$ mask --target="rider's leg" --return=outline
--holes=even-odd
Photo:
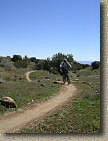
[[[67,75],[66,74],[68,84],[70,84],[70,79],[68,75],[68,72]]]
[[[63,81],[64,85],[66,81],[66,78],[64,74],[63,76]]]
[[[63,72],[63,81],[65,85],[66,79],[66,75],[64,69]]]

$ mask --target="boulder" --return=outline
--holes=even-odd
[[[20,77],[19,76],[19,80],[22,80],[24,78]]]
[[[77,76],[76,74],[76,77],[80,77],[79,73]]]
[[[46,77],[44,78],[49,80],[51,78],[46,76]]]
[[[58,82],[57,81],[53,81],[54,84],[58,84]]]
[[[61,81],[61,79],[57,79],[57,81]]]
[[[0,100],[1,105],[2,105],[7,108],[16,108],[17,106],[15,102],[12,98],[8,97],[2,97]]]
[[[45,84],[41,84],[39,85],[45,87]]]
[[[0,80],[0,84],[4,83],[5,81],[1,79]]]
[[[94,94],[86,94],[85,98],[89,99],[90,100],[94,100],[95,99]]]
[[[63,81],[53,81],[53,84],[63,84]]]
[[[78,81],[80,79],[75,79],[75,81]]]
[[[86,84],[87,82],[86,81],[82,81],[82,83]]]

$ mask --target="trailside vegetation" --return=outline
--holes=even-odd
[[[62,60],[63,62],[63,59],[67,59],[70,63],[72,66],[71,71],[75,72],[76,74],[77,70],[79,70],[84,69],[88,67],[91,67],[92,70],[97,69],[100,67],[100,63],[101,62],[97,61],[92,62],[91,66],[87,64],[81,64],[75,60],[74,59],[72,54],[68,54],[66,55],[62,53],[58,53],[54,55],[50,58],[42,59],[38,59],[35,57],[30,57],[30,58],[26,56],[24,57],[23,57],[20,55],[13,55],[13,57],[8,56],[6,57],[0,57],[0,65],[1,67],[10,68],[10,69],[14,66],[16,68],[27,68],[31,66],[35,70],[46,70],[55,74],[58,74],[59,72],[59,66]]]

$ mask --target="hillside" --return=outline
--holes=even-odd
[[[95,62],[94,65],[94,69],[88,65],[82,65],[74,61],[72,70],[70,70],[69,75],[71,79],[71,86],[62,86],[62,77],[57,69],[57,65],[61,61],[57,58],[63,56],[59,53],[58,56],[56,55],[53,60],[42,60],[37,60],[34,58],[31,59],[32,61],[35,60],[34,62],[30,62],[28,58],[18,61],[14,62],[11,58],[2,58],[0,64],[0,99],[4,96],[8,96],[14,99],[17,105],[17,109],[6,109],[4,106],[0,105],[0,120],[5,119],[4,117],[9,115],[10,118],[12,118],[11,114],[12,115],[18,113],[22,111],[25,113],[27,109],[28,111],[35,104],[43,104],[52,98],[54,101],[60,94],[56,95],[59,91],[65,88],[63,92],[64,95],[59,102],[63,99],[64,103],[58,103],[58,108],[53,109],[53,107],[49,110],[47,114],[42,116],[43,118],[39,118],[35,120],[35,117],[30,119],[29,124],[28,123],[24,126],[12,132],[25,133],[100,133],[100,70],[95,68],[99,68],[99,63]],[[73,91],[72,87],[76,87],[77,93],[71,93]],[[65,95],[69,90],[70,98],[67,94],[68,102]],[[47,70],[48,66],[48,61],[51,68]],[[51,62],[55,62],[55,64],[50,64]],[[72,62],[72,56],[70,56],[71,60]],[[73,98],[71,94],[75,95]],[[59,81],[59,83],[55,82]],[[36,108],[33,109],[37,110]]]
[[[26,80],[25,75],[27,69],[20,70],[14,71],[13,70],[8,72],[4,70],[4,69],[0,67],[1,82],[0,85],[0,98],[4,96],[8,96],[12,98],[16,101],[17,107],[17,109],[20,108],[27,106],[29,104],[35,103],[40,101],[44,99],[46,99],[50,96],[51,96],[60,89],[61,85],[59,84],[53,84],[53,80],[54,81],[57,79],[62,78],[58,75],[57,75],[50,73],[46,71],[42,71],[42,70],[36,72],[34,76],[34,74],[31,74],[31,79],[35,79],[34,81],[30,83]],[[15,109],[11,109],[9,110],[5,108],[1,105],[0,106],[0,114],[1,114],[7,111],[12,111]],[[37,79],[33,78],[36,77],[37,77]],[[48,78],[50,79],[47,79]]]
[[[79,77],[75,77],[77,76],[74,74],[70,73],[71,77],[71,80],[75,86],[76,85],[78,89],[79,87],[79,92],[75,97],[71,99],[61,108],[55,112],[49,115],[43,119],[41,120],[32,122],[19,132],[24,133],[99,133],[100,131],[100,70],[92,71],[89,69],[85,69],[87,70],[82,70],[78,72]]]

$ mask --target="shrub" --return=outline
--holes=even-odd
[[[32,62],[36,62],[37,61],[36,57],[31,57],[30,60]]]
[[[14,62],[14,66],[17,68],[27,68],[27,62],[23,60],[16,62]]]
[[[57,69],[57,68],[52,67],[49,69],[49,73],[50,72],[54,74],[58,74],[59,73]]]
[[[93,70],[96,69],[98,69],[100,66],[100,62],[98,61],[94,61],[94,63],[93,61],[91,65]]]
[[[13,58],[10,59],[14,62],[17,62],[22,60],[22,57],[19,55],[13,55]]]
[[[5,68],[6,71],[11,71],[13,69],[13,65],[12,64],[8,59],[4,58],[3,57],[0,61],[0,66]]]

